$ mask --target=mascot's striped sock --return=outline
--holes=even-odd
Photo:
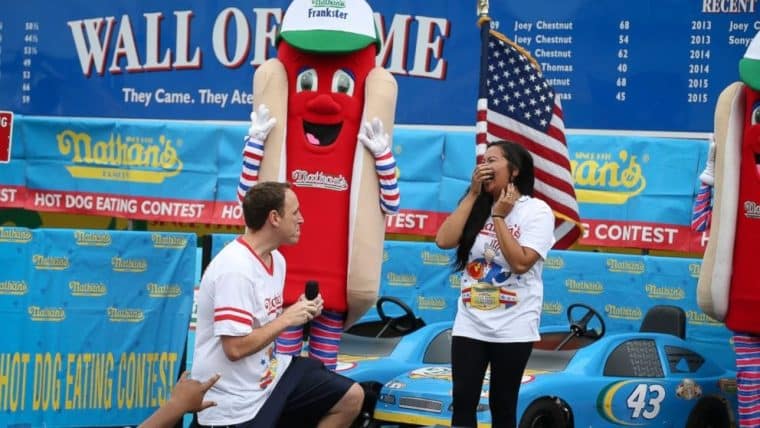
[[[740,334],[734,334],[734,342],[736,353],[738,405],[740,427],[760,427],[760,336]]]
[[[290,326],[278,336],[276,340],[276,352],[282,354],[287,354],[295,356],[300,355],[302,350],[303,336],[303,326]]]
[[[309,338],[309,356],[322,361],[327,368],[334,370],[337,365],[337,357],[346,314],[342,313],[323,310],[320,316],[316,318],[312,321]]]
[[[698,192],[694,203],[691,223],[691,227],[693,231],[702,232],[708,230],[710,226],[712,209],[712,186],[702,183]]]

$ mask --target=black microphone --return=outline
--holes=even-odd
[[[319,289],[318,282],[314,280],[308,280],[305,285],[305,295],[306,299],[310,300],[314,300],[318,295],[319,293]]]

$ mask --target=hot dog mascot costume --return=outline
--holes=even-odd
[[[281,248],[288,263],[284,296],[286,306],[295,302],[304,292],[304,283],[316,280],[325,303],[322,314],[311,322],[308,354],[323,361],[327,367],[335,368],[341,333],[375,304],[380,281],[386,215],[396,213],[400,207],[395,160],[390,149],[390,136],[394,122],[397,86],[392,74],[375,64],[380,42],[371,8],[364,0],[294,0],[284,13],[277,42],[277,57],[261,65],[254,74],[251,124],[245,145],[238,195],[241,199],[248,188],[260,180],[290,181],[299,199],[305,221],[298,244]],[[303,328],[286,330],[277,340],[278,352],[301,354]]]
[[[714,196],[709,240],[704,256],[698,284],[698,302],[702,310],[716,320],[725,322],[726,326],[733,331],[737,365],[737,385],[739,396],[739,419],[742,427],[760,426],[760,313],[760,281],[756,264],[760,240],[760,32],[751,42],[739,65],[741,82],[736,82],[724,89],[719,98],[715,109]]]

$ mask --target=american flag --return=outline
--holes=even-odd
[[[489,23],[482,23],[482,49],[480,87],[477,117],[476,153],[478,161],[482,158],[488,141],[507,140],[520,143],[533,155],[535,171],[534,195],[548,203],[555,215],[555,249],[566,249],[576,242],[581,234],[581,227],[578,206],[573,185],[564,130],[563,113],[559,97],[542,76],[537,64],[524,50],[499,33],[489,29]]]

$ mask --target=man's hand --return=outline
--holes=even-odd
[[[248,131],[249,137],[258,141],[264,142],[268,136],[269,133],[276,123],[276,119],[270,116],[270,112],[264,103],[258,106],[258,111],[255,110],[251,112],[250,117],[251,121],[251,125]]]
[[[189,372],[184,372],[172,391],[169,401],[175,403],[186,412],[198,412],[217,404],[212,401],[203,401],[204,394],[219,380],[220,375],[216,374],[204,382],[194,380],[189,378]]]
[[[390,148],[388,133],[387,135],[384,131],[382,121],[375,117],[372,122],[365,122],[360,131],[358,138],[365,148],[371,152],[374,157],[378,157]]]
[[[323,301],[320,294],[315,299],[311,300],[306,299],[302,294],[298,301],[285,309],[281,316],[285,321],[288,326],[300,326],[310,321],[321,313],[323,305]]]

